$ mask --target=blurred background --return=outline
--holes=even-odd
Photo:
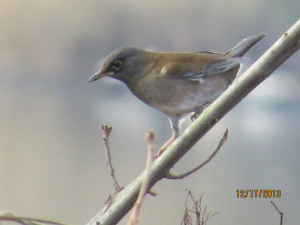
[[[146,154],[145,131],[150,128],[156,133],[155,146],[157,150],[170,137],[171,133],[167,118],[161,113],[144,104],[129,92],[124,84],[108,78],[89,84],[87,79],[100,68],[105,57],[117,47],[130,46],[160,51],[195,51],[208,50],[222,52],[229,50],[242,39],[263,32],[269,33],[248,55],[240,74],[260,56],[288,29],[300,18],[300,0],[229,0],[219,1],[215,0],[129,1],[87,0],[83,1],[59,0],[28,1],[0,0],[0,210],[10,211],[18,215],[49,219],[74,224],[85,224],[104,206],[103,202],[114,192],[105,162],[105,154],[102,143],[100,126],[106,123],[113,126],[110,142],[115,172],[121,185],[126,186],[144,169]],[[220,212],[207,224],[279,224],[279,215],[269,201],[273,200],[284,214],[284,224],[297,224],[300,220],[300,147],[300,98],[300,54],[299,51],[222,119],[173,169],[173,173],[182,173],[204,161],[216,147],[225,130],[229,127],[229,138],[217,156],[201,170],[183,180],[176,181],[162,180],[152,188],[159,194],[155,197],[147,197],[139,220],[141,224],[180,224],[183,216],[186,189],[190,189],[196,199],[203,193],[203,201],[209,213]],[[236,189],[281,189],[281,198],[237,198]],[[126,224],[128,216],[119,223]],[[190,125],[188,120],[183,127]]]

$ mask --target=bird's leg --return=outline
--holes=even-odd
[[[169,140],[161,147],[157,155],[158,158],[172,143],[178,138],[173,134]]]
[[[204,110],[206,108],[212,103],[210,102],[207,103],[197,110],[196,110],[192,116],[190,116],[190,118],[192,122],[198,118],[198,116],[200,116]]]
[[[172,135],[170,139],[161,147],[158,153],[155,158],[159,157],[172,143],[176,140],[180,133],[179,128],[179,120],[181,115],[177,115],[171,116],[168,115],[168,116],[172,131]]]
[[[192,122],[197,119],[199,115],[204,111],[202,110],[197,110],[197,112],[196,110],[192,116],[190,116],[190,118]]]

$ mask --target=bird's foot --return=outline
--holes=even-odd
[[[171,135],[173,136],[161,147],[159,151],[155,157],[155,159],[162,155],[165,150],[167,150],[168,147],[175,141],[177,137],[175,135]]]
[[[207,102],[204,106],[203,105],[201,109],[195,111],[193,115],[191,116],[190,117],[191,121],[193,122],[195,120],[201,115],[205,108],[207,108],[211,103],[210,101],[208,104]]]
[[[195,113],[191,116],[190,117],[190,118],[192,122],[198,118],[198,116],[203,112],[195,111]]]

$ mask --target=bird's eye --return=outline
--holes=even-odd
[[[120,60],[116,60],[112,62],[112,68],[116,70],[119,70],[121,68],[122,62]]]

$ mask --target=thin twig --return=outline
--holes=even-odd
[[[109,209],[109,208],[112,203],[114,198],[115,198],[116,195],[114,193],[113,195],[109,195],[107,200],[105,202],[104,200],[105,208],[104,206],[105,212]]]
[[[276,209],[280,215],[280,219],[281,217],[280,221],[280,225],[284,224],[283,223],[283,214],[278,208],[272,200],[271,203]]]
[[[112,127],[105,124],[103,125],[102,126],[102,132],[103,142],[105,149],[107,159],[107,163],[106,163],[108,167],[110,176],[112,177],[113,181],[113,185],[115,189],[116,192],[119,192],[121,189],[119,185],[115,176],[111,158],[109,145],[108,142],[110,133],[112,129]]]
[[[193,201],[194,206],[195,210],[194,212],[196,217],[196,225],[201,225],[201,218],[200,220],[201,214],[201,209],[202,193],[200,199],[198,200],[194,200],[194,199],[192,195],[191,191],[189,191],[189,193]],[[204,211],[203,216],[204,217],[206,209],[205,207]],[[203,217],[202,220],[203,222]]]
[[[184,214],[183,218],[181,222],[181,225],[192,225],[192,221],[191,217],[188,212],[189,211],[187,206],[187,202],[189,194],[190,191],[188,190],[185,201],[184,210]]]
[[[204,162],[195,168],[191,170],[188,172],[178,175],[171,174],[170,172],[165,175],[165,178],[170,179],[182,179],[190,175],[195,172],[201,168],[213,159],[213,158],[219,151],[223,145],[226,141],[228,137],[228,129],[226,129],[226,130],[216,149]]]
[[[185,202],[185,207],[184,216],[182,220],[181,225],[192,225],[192,222],[191,217],[188,212],[193,212],[191,213],[195,214],[196,225],[206,225],[208,220],[214,216],[215,215],[219,213],[220,212],[218,212],[211,214],[209,213],[206,215],[207,206],[206,205],[202,213],[202,206],[201,208],[203,195],[202,193],[201,196],[199,199],[195,199],[192,194],[190,190],[186,190],[188,191]],[[189,196],[193,204],[192,205],[191,210],[188,209],[187,204],[187,200]]]
[[[210,215],[210,213],[208,214],[205,220],[205,225],[207,222],[207,221],[217,214],[219,214],[219,212],[216,212]]]
[[[35,224],[43,224],[60,225],[67,225],[67,224],[54,221],[51,220],[39,219],[29,217],[25,217],[15,216],[14,214],[7,212],[0,212],[0,221],[13,221],[24,225]]]
[[[147,152],[148,152],[147,156],[147,160],[145,172],[145,176],[144,176],[141,188],[139,193],[138,198],[135,204],[134,205],[132,213],[129,220],[127,224],[130,225],[134,225],[138,223],[138,217],[144,198],[147,193],[149,188],[150,174],[151,169],[154,159],[154,152],[153,147],[154,135],[153,131],[148,130],[146,133],[147,147]]]
[[[203,212],[202,218],[201,222],[202,220],[202,224],[206,223],[205,222],[204,218],[205,218],[206,213],[207,205],[206,205]],[[200,203],[201,204],[202,197],[201,195],[201,199],[199,203],[199,204],[201,209],[201,207]],[[200,225],[200,219],[199,221],[199,225]],[[200,214],[199,215],[200,217]]]

